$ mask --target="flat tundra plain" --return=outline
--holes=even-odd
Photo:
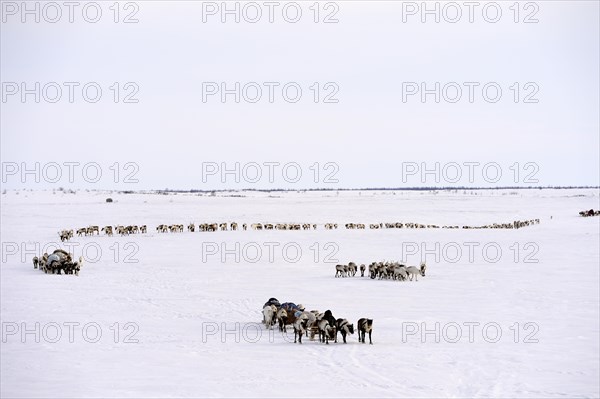
[[[95,191],[8,191],[2,195],[1,340],[1,397],[565,397],[598,397],[600,393],[599,303],[600,217],[579,217],[578,211],[599,207],[598,189],[554,190],[252,192],[222,192],[215,195],[99,192]],[[359,343],[357,334],[327,345],[304,337],[302,344],[294,344],[294,331],[266,330],[261,321],[263,304],[271,297],[321,311],[330,309],[334,316],[355,324],[362,316],[373,319],[372,345]],[[426,275],[413,282],[359,277],[334,278],[336,264],[400,261],[417,266],[423,259],[427,265]],[[215,223],[317,223],[317,230],[289,230],[156,233],[158,224]],[[52,275],[33,269],[32,256],[57,243],[85,260],[80,275]],[[371,223],[413,222],[425,224],[471,226],[535,219],[541,223],[517,229],[368,229]],[[147,234],[76,237],[61,245],[57,232],[82,226],[148,225]],[[346,230],[344,223],[366,223],[366,230]],[[324,223],[338,223],[338,229],[324,230]]]

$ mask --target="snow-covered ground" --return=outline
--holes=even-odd
[[[199,195],[124,194],[97,192],[10,191],[2,195],[1,340],[1,397],[542,397],[598,397],[600,393],[599,303],[600,217],[579,218],[578,211],[599,207],[599,190],[520,190],[462,191],[452,192],[246,192]],[[308,309],[331,310],[336,317],[348,318],[354,325],[360,317],[374,318],[373,345],[359,343],[355,333],[347,342],[327,345],[305,339],[303,345],[293,344],[293,333],[267,332],[260,323],[262,305],[269,297],[302,304]],[[69,244],[76,256],[87,259],[80,276],[48,275],[33,269],[32,256],[58,240],[57,230],[91,225],[147,224],[147,235],[76,237]],[[402,260],[417,266],[423,256],[427,263],[427,275],[416,282],[372,280],[367,277],[333,278],[336,263]],[[232,231],[156,234],[158,223],[244,222],[318,223],[317,231]],[[478,225],[539,218],[540,224],[516,230],[411,229],[345,230],[343,223],[417,222],[427,224]],[[339,223],[340,230],[324,230],[323,223]]]

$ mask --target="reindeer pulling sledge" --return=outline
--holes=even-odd
[[[38,268],[48,274],[66,274],[72,274],[79,275],[79,272],[83,264],[83,258],[80,256],[78,261],[73,261],[71,254],[66,251],[61,249],[57,249],[53,253],[49,255],[46,252],[40,259],[36,257],[33,258],[34,268]]]
[[[294,333],[294,343],[302,343],[302,337],[307,336],[313,342],[318,335],[320,342],[327,344],[331,341],[337,342],[337,333],[340,332],[345,344],[347,335],[354,334],[354,325],[349,323],[347,319],[339,318],[337,320],[329,309],[322,313],[317,310],[306,311],[303,305],[289,302],[281,304],[275,298],[271,298],[263,305],[263,322],[268,330],[274,325],[278,324],[280,332],[287,332],[287,326],[292,325]]]

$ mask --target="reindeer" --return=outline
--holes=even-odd
[[[408,276],[407,269],[404,265],[395,265],[393,271],[393,278],[402,281],[406,280]]]
[[[274,305],[268,305],[263,308],[263,322],[265,325],[267,329],[271,329],[274,324],[275,324],[277,312],[277,307]]]
[[[420,275],[422,274],[421,269],[420,269],[415,266],[410,266],[406,268],[406,272],[408,275],[410,282],[411,280],[412,282],[414,277],[415,281],[418,281],[418,275]]]
[[[341,334],[343,339],[344,344],[346,344],[346,336],[349,334],[354,334],[354,328],[353,324],[349,324],[347,319],[338,318],[336,321],[336,335],[338,330]],[[337,340],[337,335],[336,337],[336,342]]]
[[[298,340],[299,344],[302,344],[302,336],[306,331],[308,322],[309,320],[304,313],[299,317],[297,318],[293,324],[294,332],[294,343],[296,343],[297,342],[296,337],[298,337]]]
[[[333,337],[337,338],[337,334],[335,324],[331,325],[327,319],[323,318],[318,323],[319,338],[319,342],[324,342],[329,345],[329,339],[333,339]]]
[[[336,273],[334,277],[347,277],[348,267],[347,265],[342,265],[338,264],[335,268],[336,269]]]
[[[60,238],[61,242],[68,240],[69,236],[68,237],[68,232],[65,230],[63,230],[58,233],[58,234]]]
[[[40,269],[46,273],[47,273],[47,267],[46,269],[47,260],[49,256],[48,253],[44,253],[42,256],[41,260],[38,261],[38,265]]]
[[[372,333],[373,319],[362,318],[358,320],[357,325],[358,330],[359,342],[365,343],[365,334],[368,333],[369,335],[370,344],[372,344],[372,340],[371,337]]]
[[[337,321],[335,317],[332,314],[331,310],[326,310],[323,315],[321,321],[327,321],[328,325],[328,329],[326,325],[326,328],[322,331],[326,333],[329,332],[331,340],[332,338],[337,344],[337,335],[336,331]],[[321,324],[319,324],[319,328],[320,332],[319,335],[321,338]],[[327,336],[327,334],[324,335]]]
[[[79,276],[79,272],[82,266],[83,266],[84,260],[82,256],[80,256],[78,260],[78,262],[75,262],[75,266],[74,271],[75,269],[75,275]]]
[[[277,319],[279,327],[280,332],[284,332],[285,331],[285,327],[287,324],[288,318],[288,314],[286,310],[282,308],[280,308],[277,312]]]
[[[357,270],[357,266],[354,262],[350,262],[347,267],[348,273],[348,275],[354,277],[356,274]]]

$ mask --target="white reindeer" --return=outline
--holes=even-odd
[[[74,274],[78,276],[82,266],[83,266],[84,261],[82,256],[81,255],[76,263],[75,261],[74,268]]]
[[[277,311],[277,307],[274,305],[268,305],[263,308],[263,322],[265,325],[267,329],[272,329],[273,325],[275,324]]]
[[[408,275],[410,281],[413,281],[413,276],[417,282],[418,280],[418,275],[422,274],[421,273],[420,269],[415,266],[410,266],[406,268],[406,271]]]

